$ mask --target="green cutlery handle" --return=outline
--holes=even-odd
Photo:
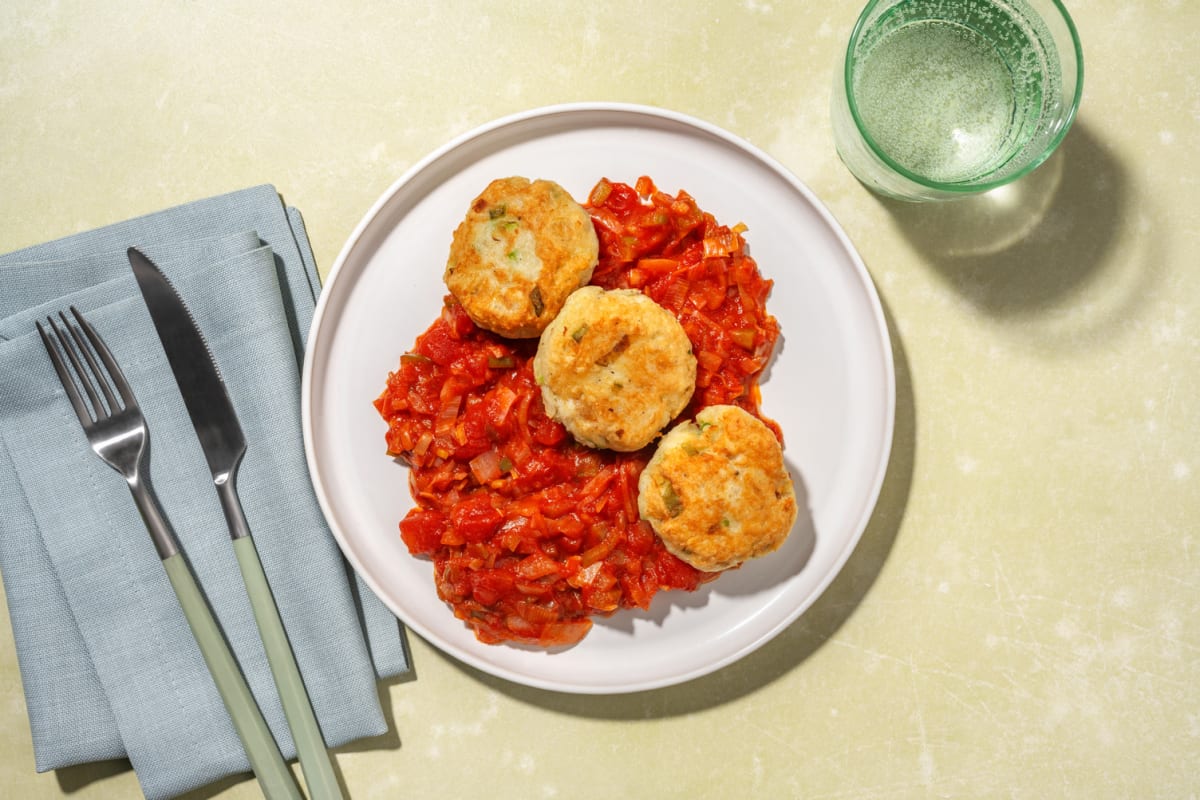
[[[268,659],[296,745],[308,792],[314,800],[334,800],[343,796],[313,710],[252,537],[242,536],[232,541]]]
[[[290,800],[303,800],[295,779],[281,755],[277,745],[225,640],[182,554],[176,553],[163,560],[163,564],[219,692],[242,742],[265,797],[271,800],[286,798]]]

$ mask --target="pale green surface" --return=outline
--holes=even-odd
[[[879,200],[855,182],[836,159],[829,133],[829,77],[859,9],[853,2],[678,4],[388,4],[326,2],[311,10],[281,2],[47,3],[0,3],[0,252],[267,180],[304,213],[319,264],[327,270],[361,214],[409,166],[445,140],[500,115],[563,100],[619,100],[663,105],[720,124],[777,156],[824,199],[861,252],[892,318],[899,377],[897,439],[881,502],[858,550],[824,598],[776,641],[731,668],[684,686],[624,698],[569,697],[516,687],[459,666],[413,638],[417,680],[385,685],[393,732],[337,753],[338,765],[353,798],[561,797],[1058,798],[1189,798],[1200,792],[1200,221],[1200,5],[1193,0],[1079,0],[1069,3],[1086,49],[1082,114],[1060,153],[984,217],[977,205],[909,207]],[[22,798],[135,796],[136,779],[121,761],[36,776],[7,615],[0,615],[0,796]],[[242,778],[193,797],[253,798],[258,788]]]

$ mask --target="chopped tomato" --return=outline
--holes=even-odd
[[[447,522],[445,515],[438,511],[422,509],[418,508],[409,513],[400,524],[401,535],[403,540],[413,554],[432,554],[439,548],[442,532]]]
[[[486,542],[496,531],[505,519],[493,505],[490,496],[481,490],[458,502],[450,512],[450,522],[466,542]]]

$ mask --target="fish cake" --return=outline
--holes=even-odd
[[[466,216],[454,232],[444,277],[447,287],[473,321],[481,327],[508,338],[531,338],[539,335],[559,311],[570,293],[589,282],[598,261],[599,243],[589,214],[558,183],[546,180],[509,177],[492,181],[472,203]]]
[[[716,404],[700,411],[694,420],[678,424],[664,436],[639,479],[639,514],[648,521],[670,552],[701,571],[720,571],[775,550],[785,541],[798,515],[794,487],[783,461],[781,444],[769,428],[760,420],[738,406]]]
[[[627,452],[645,447],[687,406],[695,389],[696,361],[687,335],[677,318],[653,300],[637,290],[607,290],[590,285],[572,293],[551,325],[542,334],[534,361],[534,373],[548,414],[563,424],[579,442],[589,446]]]

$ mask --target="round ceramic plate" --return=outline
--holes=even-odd
[[[492,675],[535,687],[578,693],[617,693],[667,686],[711,672],[757,649],[797,618],[831,582],[856,545],[874,507],[888,461],[894,416],[894,376],[888,334],[880,304],[864,266],[838,225],[806,186],[762,152],[715,126],[661,109],[615,104],[575,104],[540,109],[496,121],[449,143],[409,170],[369,210],[341,252],[325,284],[310,335],[303,376],[303,429],[309,466],[319,500],[343,552],[370,587],[410,629],[445,652]],[[595,619],[593,630],[575,647],[548,651],[530,647],[482,644],[436,595],[431,561],[411,556],[398,536],[398,522],[411,507],[407,469],[385,455],[385,424],[371,406],[400,357],[439,314],[445,289],[441,279],[453,231],[472,200],[492,179],[513,175],[555,180],[581,202],[601,177],[632,184],[644,174],[669,194],[684,189],[723,224],[746,223],[746,242],[762,273],[776,283],[767,306],[781,323],[782,337],[762,386],[764,413],[780,422],[801,511],[795,527],[781,550],[723,575],[694,593],[659,592],[648,612],[626,611]]]

